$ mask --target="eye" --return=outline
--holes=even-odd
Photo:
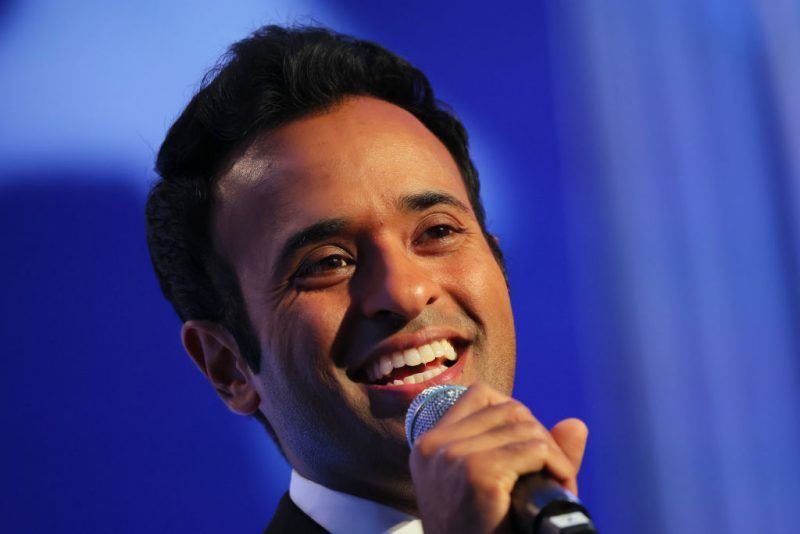
[[[295,279],[306,279],[330,277],[334,278],[337,276],[347,274],[354,264],[352,258],[339,254],[331,254],[317,259],[313,257],[302,263],[292,278]]]
[[[345,247],[333,244],[325,244],[310,251],[301,258],[295,271],[288,279],[289,285],[297,291],[310,291],[323,290],[334,287],[350,279],[354,274],[356,267],[355,256]]]
[[[441,224],[442,225],[437,225],[430,228],[425,231],[425,235],[431,238],[436,239],[440,239],[445,238],[456,232],[456,229],[449,225]]]
[[[454,238],[456,234],[460,234],[465,231],[461,228],[456,227],[450,224],[436,224],[426,228],[422,233],[415,241],[415,245],[424,245],[442,242],[446,242]]]

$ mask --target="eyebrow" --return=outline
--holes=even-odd
[[[423,211],[439,204],[443,204],[452,206],[466,213],[470,211],[466,205],[456,198],[446,193],[435,191],[428,191],[404,196],[400,198],[398,204],[401,210],[406,211]]]
[[[339,217],[323,219],[299,230],[291,235],[285,242],[281,249],[275,264],[274,274],[280,272],[286,265],[291,257],[299,250],[307,245],[320,243],[342,233],[350,223],[349,219]],[[466,213],[469,212],[469,208],[458,199],[449,194],[436,191],[427,191],[403,196],[397,202],[401,211],[410,211],[419,212],[440,204],[452,206]]]
[[[349,223],[348,219],[342,218],[327,218],[319,221],[297,231],[288,238],[282,247],[279,255],[278,260],[275,264],[277,273],[288,262],[289,258],[306,245],[319,243],[339,234],[347,227]]]

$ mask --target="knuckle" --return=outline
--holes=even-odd
[[[465,478],[469,481],[474,484],[481,482],[485,478],[486,472],[480,457],[478,454],[471,454],[462,458],[461,463]]]
[[[437,446],[433,437],[429,433],[425,433],[416,439],[412,448],[412,454],[420,455],[427,458],[432,456],[436,452]]]
[[[509,477],[508,468],[488,460],[484,454],[478,453],[473,453],[464,457],[460,466],[463,480],[471,493],[480,496],[481,502],[494,502],[508,497],[509,489],[504,486]]]
[[[536,438],[525,441],[509,445],[514,448],[520,449],[520,451],[531,456],[542,460],[546,458],[550,455],[551,449],[550,445],[546,441]]]
[[[437,454],[439,458],[447,463],[454,463],[459,461],[460,457],[456,448],[452,444],[440,448]]]
[[[535,439],[530,442],[530,449],[536,454],[540,456],[545,456],[549,454],[551,449],[550,445],[546,441],[539,439]]]
[[[523,404],[513,400],[508,402],[506,410],[508,419],[513,422],[520,423],[529,421],[532,422],[536,422],[530,410]]]
[[[464,457],[461,451],[461,447],[456,443],[451,443],[440,446],[436,449],[432,456],[433,463],[440,466],[457,466],[464,462]]]
[[[534,421],[528,420],[518,422],[513,424],[514,430],[521,438],[533,439],[538,438],[540,439],[544,437],[544,430],[542,426]]]
[[[542,456],[551,454],[554,450],[552,446],[547,442],[542,440],[537,442],[536,449]]]

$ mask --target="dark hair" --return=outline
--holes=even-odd
[[[158,153],[156,169],[161,178],[152,188],[146,204],[147,238],[152,261],[163,292],[182,320],[203,319],[221,323],[233,334],[248,365],[257,372],[260,366],[260,346],[248,317],[238,281],[229,263],[214,249],[212,235],[213,191],[216,180],[256,137],[305,116],[327,110],[349,96],[368,95],[395,104],[413,114],[446,146],[460,169],[473,210],[482,229],[486,232],[477,173],[469,156],[467,133],[460,122],[433,94],[429,81],[420,71],[402,59],[374,43],[358,40],[323,28],[266,26],[233,45],[220,63],[205,76],[200,89],[170,129]],[[493,238],[486,237],[502,267],[502,256]]]

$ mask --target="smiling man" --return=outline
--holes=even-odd
[[[157,166],[161,179],[153,188],[147,203],[148,243],[161,287],[181,318],[183,345],[223,400],[234,412],[259,418],[293,467],[290,494],[283,499],[267,532],[421,532],[486,532],[510,529],[510,492],[520,474],[545,470],[573,492],[587,432],[581,422],[567,419],[548,432],[525,407],[510,398],[514,374],[515,340],[511,307],[499,249],[485,228],[477,175],[468,155],[466,135],[459,121],[435,100],[425,76],[404,61],[376,45],[320,29],[267,27],[233,46],[230,55],[175,122],[161,148]],[[454,408],[409,451],[402,422],[411,400],[426,387],[444,382],[472,386]]]

